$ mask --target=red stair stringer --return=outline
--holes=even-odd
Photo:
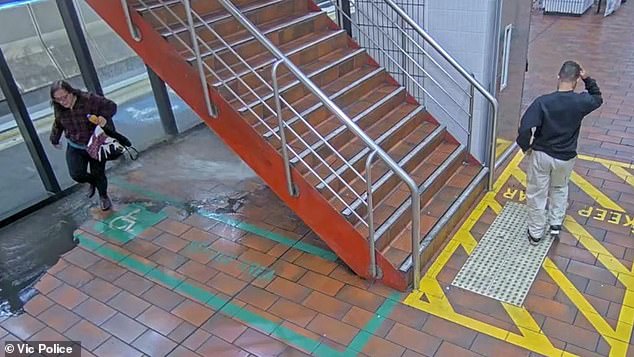
[[[87,0],[89,4],[130,47],[159,75],[246,164],[250,166],[283,201],[359,276],[369,279],[369,246],[367,240],[309,184],[295,169],[292,173],[293,179],[301,194],[296,198],[289,195],[286,188],[283,157],[263,138],[214,90],[210,89],[211,98],[218,108],[219,114],[218,119],[208,115],[199,74],[194,67],[188,64],[161,35],[135,11],[131,11],[132,21],[138,27],[143,39],[137,43],[130,35],[121,3],[117,1]],[[403,291],[407,288],[406,276],[388,262],[378,251],[376,261],[382,273],[381,281],[388,286]]]

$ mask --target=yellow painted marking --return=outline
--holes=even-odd
[[[634,163],[629,163],[612,160],[594,157],[586,155],[578,155],[578,159],[582,159],[581,160],[594,162],[602,164],[606,166],[611,166],[611,165],[625,168],[634,169]]]
[[[634,186],[634,174],[633,174],[629,172],[624,168],[620,166],[603,164],[605,167],[624,181],[632,186]]]
[[[634,275],[599,242],[572,217],[568,214],[564,221],[564,227],[624,285],[626,290],[616,330],[612,329],[602,316],[597,312],[587,300],[554,264],[549,258],[544,262],[543,266],[552,278],[584,316],[611,347],[610,356],[625,356],[628,348],[634,322],[634,314],[631,307],[634,302]],[[524,185],[526,184],[526,175],[519,168],[515,168],[512,173],[518,181]],[[623,212],[623,208],[609,198],[600,204],[611,205],[612,209]],[[587,193],[586,188],[591,192],[597,188],[580,187]]]
[[[594,200],[600,205],[605,208],[620,212],[625,212],[622,208],[610,198],[581,176],[573,171],[571,177],[571,181],[579,187]]]
[[[514,142],[504,139],[500,138],[496,138],[496,159],[498,159],[513,143]]]
[[[501,303],[519,330],[520,334],[456,313],[437,279],[439,273],[460,246],[470,255],[477,244],[470,231],[489,207],[498,215],[503,207],[494,199],[512,175],[525,184],[526,176],[518,167],[524,155],[518,152],[496,181],[492,192],[487,193],[433,263],[422,279],[419,290],[413,292],[405,299],[404,303],[455,323],[510,343],[547,356],[574,356],[569,353],[556,348],[540,328],[528,310],[505,303]],[[626,290],[623,304],[616,327],[612,329],[606,321],[548,257],[543,264],[544,269],[611,347],[610,356],[626,356],[634,323],[634,268],[628,269],[571,217],[567,216],[564,225],[590,252],[626,286]],[[572,181],[604,208],[594,208],[595,219],[602,220],[616,224],[627,217],[622,208],[581,176],[573,174]],[[623,168],[634,168],[634,165],[603,159],[581,156],[580,158],[610,166],[611,170],[620,177],[624,175],[632,176]],[[429,302],[421,301],[424,295]],[[519,198],[514,193],[507,194]]]

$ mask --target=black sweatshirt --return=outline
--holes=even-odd
[[[577,142],[582,120],[585,116],[599,107],[603,102],[600,90],[595,80],[588,77],[584,81],[587,92],[579,93],[572,91],[558,91],[539,97],[531,104],[522,117],[518,133],[517,143],[524,152],[531,148],[536,151],[541,151],[557,159],[566,161],[576,157]],[[530,141],[532,134],[532,128],[536,128],[532,145]]]

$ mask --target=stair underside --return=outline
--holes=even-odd
[[[316,6],[304,0],[238,0],[233,2],[298,67],[413,178],[421,192],[420,203],[421,239],[427,238],[427,242],[441,231],[435,224],[450,220],[445,214],[465,210],[470,198],[481,191],[482,167],[467,154],[465,148],[454,140],[444,127],[435,121],[384,69],[379,66],[322,12],[313,10]],[[296,172],[338,212],[362,237],[369,238],[368,228],[364,222],[367,212],[366,160],[370,152],[366,145],[335,117],[282,65],[278,74],[278,83],[284,100],[282,116],[288,127],[286,133],[292,164]],[[207,76],[208,82],[254,130],[276,150],[281,153],[278,122],[271,86],[271,71],[275,58],[230,16],[218,3],[200,0],[191,2],[201,18],[195,17],[197,33],[205,42],[201,47],[202,59],[215,73]],[[374,208],[375,242],[378,253],[407,279],[411,276],[411,200],[409,188],[377,156],[371,166]],[[182,59],[196,68],[195,57],[187,48],[191,43],[191,37],[185,26],[174,15],[184,15],[184,9],[180,1],[170,1],[168,9],[157,1],[145,1],[158,17],[139,4],[133,5],[141,16],[179,53]],[[346,237],[321,237],[329,244]],[[170,31],[161,27],[169,23]],[[367,254],[367,248],[357,254]]]

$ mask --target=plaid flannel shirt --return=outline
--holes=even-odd
[[[92,114],[106,118],[107,122],[105,129],[115,130],[114,123],[112,119],[117,110],[117,106],[114,102],[110,100],[95,94],[83,92],[77,96],[77,99],[72,109],[68,109],[56,110],[55,117],[50,136],[50,142],[56,146],[59,142],[63,131],[66,138],[76,144],[83,145],[87,144],[96,126],[88,120],[88,116]]]

